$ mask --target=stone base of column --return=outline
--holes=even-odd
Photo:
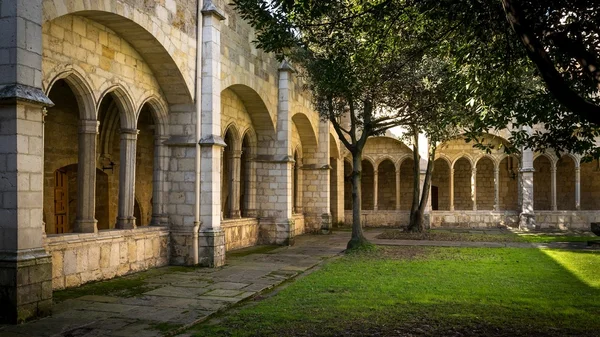
[[[74,232],[79,233],[97,233],[98,231],[97,224],[97,220],[93,219],[95,220],[76,220],[75,223],[74,228]]]
[[[52,258],[42,249],[13,253],[0,253],[0,323],[17,324],[35,318],[51,315],[52,301]]]
[[[239,210],[235,210],[230,212],[230,215],[232,219],[237,219],[241,218],[241,212]]]
[[[170,265],[189,266],[197,265],[198,243],[198,227],[193,227],[179,227],[170,229]]]
[[[168,215],[164,214],[153,214],[151,219],[150,226],[168,226]]]
[[[519,229],[522,230],[526,231],[531,230],[536,230],[535,214],[521,213],[519,216]]]
[[[325,213],[321,215],[321,233],[324,234],[329,234],[331,233],[332,225],[332,218],[331,214],[327,213]]]
[[[213,268],[223,266],[225,263],[225,232],[222,230],[203,230],[198,233],[198,245],[199,263],[201,266]]]
[[[275,244],[278,245],[290,246],[294,245],[295,241],[295,223],[294,219],[288,219],[286,220],[280,220],[276,221],[275,226],[276,233],[275,234]]]
[[[258,216],[258,211],[254,209],[248,209],[250,210],[245,210],[243,216],[247,218],[257,218]]]
[[[117,228],[120,229],[135,229],[136,227],[136,218],[134,217],[129,217],[125,218],[117,218]]]

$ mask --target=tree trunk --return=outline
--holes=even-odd
[[[367,239],[364,237],[361,222],[361,211],[362,203],[361,196],[362,192],[361,188],[362,168],[362,148],[352,152],[353,165],[352,174],[352,226],[352,236],[347,245],[347,249],[355,248],[363,244],[368,243]]]
[[[432,177],[434,164],[435,155],[436,147],[431,145],[428,155],[428,161],[424,183],[420,202],[418,210],[416,213],[414,226],[410,229],[415,232],[423,232],[425,229],[425,220],[424,216],[425,210],[428,204]]]
[[[413,139],[413,158],[414,162],[413,173],[413,199],[410,214],[409,227],[408,225],[407,231],[413,232],[419,230],[414,226],[418,225],[419,210],[420,184],[420,159],[418,139],[418,132],[414,132]]]

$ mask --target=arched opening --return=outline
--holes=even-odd
[[[136,158],[135,193],[136,201],[144,212],[139,214],[140,217],[134,215],[138,226],[146,226],[150,224],[152,218],[153,210],[152,199],[154,191],[154,181],[155,143],[156,124],[154,118],[151,106],[146,104],[142,107],[138,119],[137,128],[139,132],[137,139]]]
[[[564,155],[558,160],[556,170],[556,183],[557,205],[557,210],[575,210],[575,163],[572,157],[567,155]]]
[[[361,191],[362,210],[374,210],[374,170],[373,166],[369,160],[363,160],[362,163]]]
[[[400,210],[410,210],[412,206],[413,197],[414,193],[414,159],[407,159],[402,161],[400,168]]]
[[[500,162],[499,169],[499,202],[500,210],[518,210],[518,160],[511,156],[505,158]]]
[[[379,164],[378,169],[378,210],[394,210],[396,206],[396,171],[394,163],[391,160],[387,159]]]
[[[141,219],[143,218],[141,209],[140,204],[137,198],[136,198],[134,202],[134,217],[137,219]],[[141,223],[140,222],[139,226],[143,226],[145,224]]]
[[[534,196],[534,210],[551,210],[551,172],[552,165],[549,159],[545,156],[541,155],[534,160],[534,172],[533,176]]]
[[[477,210],[493,210],[495,201],[494,167],[494,163],[489,157],[483,157],[477,162],[476,169],[476,194]]]
[[[95,211],[98,229],[100,230],[109,229],[110,227],[109,208],[110,210],[109,199],[109,175],[105,172],[97,168],[96,171],[96,200]]]
[[[431,202],[432,210],[450,210],[450,167],[447,161],[443,159],[438,159],[434,161],[434,166],[431,185]]]
[[[67,233],[72,232],[76,218],[77,200],[77,168],[79,147],[78,142],[79,136],[78,131],[81,112],[74,92],[65,80],[58,80],[53,86],[49,93],[49,98],[56,104],[48,109],[44,125],[44,194],[43,211],[46,222],[46,233],[50,234]]]
[[[249,136],[245,135],[242,142],[242,151],[240,161],[240,175],[241,173],[240,182],[240,198],[239,203],[240,213],[242,217],[247,217],[248,202],[248,198],[250,193],[249,189],[250,175],[249,168],[250,170],[249,159],[251,150]]]
[[[352,210],[352,166],[350,162],[346,160],[344,160],[344,210]]]
[[[233,185],[238,178],[235,177],[235,173],[233,169],[233,157],[235,150],[235,137],[233,133],[233,127],[230,127],[226,133],[224,139],[226,146],[223,151],[222,164],[222,173],[221,186],[222,200],[221,198],[222,206],[222,212],[223,218],[232,218],[234,209]]]
[[[600,161],[597,159],[590,162],[581,162],[580,167],[581,195],[581,210],[600,210]]]
[[[461,158],[454,163],[454,198],[455,210],[473,210],[473,202],[471,186],[471,177],[472,173],[471,164],[466,158]]]

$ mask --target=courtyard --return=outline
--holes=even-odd
[[[596,336],[600,323],[595,319],[600,313],[600,280],[596,272],[600,264],[600,251],[586,242],[595,239],[589,232],[532,234],[502,230],[433,230],[418,238],[409,238],[394,229],[370,229],[365,234],[377,245],[360,251],[342,253],[350,233],[342,228],[329,235],[301,235],[292,247],[262,246],[228,252],[226,267],[214,269],[187,267],[165,267],[54,293],[54,316],[17,326],[0,326],[0,335],[4,337],[43,336],[314,336]]]

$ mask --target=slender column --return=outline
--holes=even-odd
[[[120,156],[119,191],[119,205],[117,221],[117,228],[122,229],[131,229],[136,228],[136,220],[134,216],[135,192],[135,178],[136,156],[137,137],[140,130],[132,129],[121,129]]]
[[[373,210],[377,211],[378,209],[378,181],[379,173],[377,168],[375,171],[374,169],[374,184],[373,188],[374,200]]]
[[[450,197],[450,211],[454,211],[455,210],[454,201],[454,169],[452,166],[450,169],[450,193],[449,191]]]
[[[476,167],[472,167],[471,178],[471,195],[473,203],[473,211],[477,211],[477,195],[476,176],[477,171]]]
[[[533,164],[533,152],[531,149],[523,148],[521,152],[522,154],[521,161],[522,159],[521,170],[521,200],[522,200],[519,224],[520,229],[524,230],[535,229],[535,219],[534,208],[533,191],[534,187],[533,182],[533,175],[534,171]]]
[[[400,179],[401,175],[400,174],[400,169],[398,169],[395,171],[396,177],[396,203],[395,208],[396,210],[400,210],[401,206],[400,199],[401,194],[400,193],[400,186],[401,188]]]
[[[44,107],[54,105],[41,89],[42,67],[42,0],[9,0],[0,2],[0,118],[0,322],[17,323],[50,313],[52,304],[52,259],[45,251],[43,241],[43,183],[44,179],[43,160],[44,149],[43,122]]]
[[[578,164],[575,168],[575,206],[576,210],[580,210],[581,208],[581,188],[580,183],[581,185],[580,178],[580,167]]]
[[[296,198],[294,206],[294,210],[295,209],[297,214],[302,214],[304,210],[303,209],[303,182],[304,184],[303,177],[303,163],[302,158],[298,158],[298,160],[295,164],[297,171],[297,176],[296,191],[295,189],[296,194]]]
[[[99,122],[95,120],[81,120],[79,126],[79,142],[77,179],[78,191],[76,219],[74,231],[81,233],[97,233],[97,221],[95,217],[96,173],[96,144],[98,132]]]
[[[231,218],[240,218],[241,216],[239,207],[240,203],[240,183],[241,155],[241,151],[237,150],[231,151],[231,161],[232,165],[231,169],[232,177],[231,185],[230,206],[230,214]]]
[[[168,136],[158,135],[155,136],[154,157],[153,180],[152,215],[151,226],[168,226],[168,217],[165,206],[165,194],[167,191],[166,186],[168,166],[169,164],[168,147],[164,143],[168,140]]]
[[[500,199],[499,186],[500,178],[499,173],[500,171],[499,166],[496,165],[494,168],[494,193],[495,191],[494,200],[494,210],[496,211],[500,211]]]
[[[246,166],[246,170],[248,170],[248,180],[246,183],[246,197],[245,201],[246,203],[245,208],[246,212],[245,217],[254,218],[258,216],[256,205],[256,158],[249,158]]]
[[[551,165],[551,209],[554,211],[558,210],[557,209],[557,190],[556,171],[557,173],[556,163],[552,162]]]

